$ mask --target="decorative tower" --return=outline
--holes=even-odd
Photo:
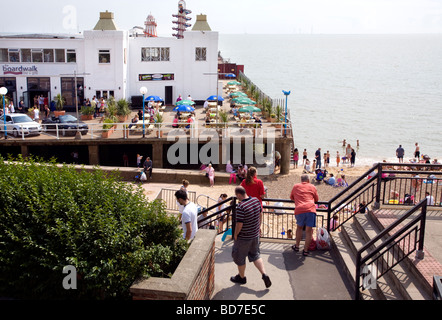
[[[178,39],[183,39],[184,37],[184,32],[185,32],[187,28],[192,27],[190,26],[192,25],[187,22],[191,20],[191,18],[187,16],[192,13],[192,11],[187,9],[186,8],[186,2],[182,0],[178,2],[178,14],[172,16],[178,19],[172,22],[177,25],[176,27],[172,28],[173,30],[177,31],[177,33],[172,35]]]
[[[156,31],[157,24],[155,18],[150,14],[149,14],[144,24],[145,24],[145,28],[144,33],[146,36],[147,37],[157,37],[157,29]]]

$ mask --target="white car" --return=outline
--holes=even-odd
[[[41,125],[31,119],[28,115],[19,113],[15,113],[11,114],[6,114],[6,123],[7,133],[11,134],[15,137],[21,137],[22,135],[26,136],[35,135],[40,135],[42,131]],[[0,116],[0,132],[4,133],[4,116]]]

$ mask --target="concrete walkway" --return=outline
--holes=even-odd
[[[347,287],[340,272],[339,266],[335,264],[333,253],[329,251],[314,251],[310,257],[303,257],[301,253],[295,253],[291,248],[291,243],[261,242],[261,253],[267,273],[271,277],[272,287],[266,289],[260,273],[252,264],[247,262],[246,275],[248,284],[244,285],[233,284],[229,278],[237,274],[237,268],[231,257],[233,242],[229,236],[225,242],[221,242],[221,237],[217,237],[215,244],[216,249],[215,260],[215,289],[212,299],[217,300],[347,300],[351,299],[351,289]]]

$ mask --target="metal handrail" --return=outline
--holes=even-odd
[[[154,130],[158,133],[157,138],[161,133],[182,132],[189,131],[191,138],[198,134],[206,136],[208,131],[212,130],[214,135],[218,135],[221,133],[218,130],[224,130],[221,134],[224,137],[229,136],[229,133],[250,129],[262,130],[260,136],[266,137],[265,133],[279,133],[282,137],[285,123],[271,123],[264,122],[261,124],[256,124],[260,128],[252,128],[253,123],[244,124],[246,127],[242,128],[240,123],[231,121],[226,123],[210,124],[208,128],[201,121],[199,126],[191,125],[190,129],[183,128],[184,123],[180,124],[182,126],[177,128],[171,127],[175,124],[171,122],[155,123],[146,122],[143,129],[143,123],[139,122],[135,124],[131,123],[86,123],[88,127],[88,131],[83,137],[83,139],[99,139],[100,137],[95,135],[100,135],[104,132],[110,131],[117,132],[122,132],[122,135],[114,138],[121,138],[128,139],[131,132],[144,132],[148,134]],[[52,124],[56,129],[45,129],[48,125],[40,123],[42,130],[41,134],[52,136],[51,133],[54,134],[53,138],[57,140],[61,139],[61,132],[76,133],[80,130],[76,128],[68,129],[60,129],[61,124]],[[21,139],[25,140],[24,130],[21,130],[23,134],[21,134]],[[1,124],[0,131],[1,133],[5,128]],[[104,125],[109,126],[111,129],[103,129]],[[9,137],[12,129],[7,129]],[[292,129],[290,122],[287,129]],[[14,125],[8,124],[7,127],[11,127]]]
[[[433,279],[433,299],[436,300],[442,300],[442,277],[440,276],[434,276]]]
[[[420,222],[419,238],[414,242],[419,244],[418,248],[418,252],[423,252],[424,247],[425,227],[427,207],[427,202],[424,200],[410,210],[403,216],[381,232],[374,238],[367,243],[360,249],[358,250],[356,258],[356,268],[355,291],[355,300],[359,300],[360,296],[360,290],[359,292],[362,266],[376,255],[383,256],[378,254],[386,248],[390,249],[391,246],[397,244],[396,239],[402,236],[417,223]],[[366,252],[376,244],[380,240],[387,236],[397,227],[401,224],[413,214],[419,210],[421,210],[421,213],[409,223],[391,236],[371,252],[362,258],[362,254]],[[389,266],[379,275],[377,274],[375,278],[377,279],[390,270],[414,251],[414,249],[410,251],[395,263]]]

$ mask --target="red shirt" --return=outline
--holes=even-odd
[[[316,202],[318,202],[319,198],[317,190],[314,185],[307,182],[303,182],[294,186],[290,196],[290,199],[295,202],[295,215],[310,212],[316,213]]]
[[[265,194],[264,186],[262,180],[258,179],[254,176],[254,183],[252,184],[247,185],[245,180],[242,181],[241,186],[245,189],[248,196],[258,198],[262,206],[262,200],[261,196]]]

